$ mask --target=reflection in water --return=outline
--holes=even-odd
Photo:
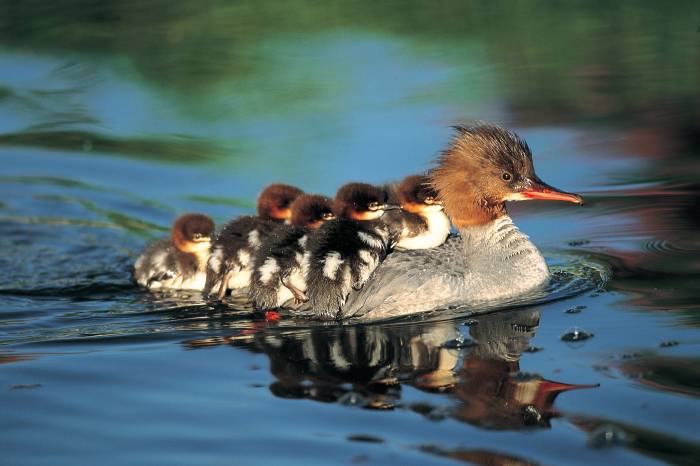
[[[529,427],[548,427],[550,418],[558,415],[552,406],[559,393],[578,388],[590,388],[594,385],[572,385],[547,380],[536,374],[519,373],[519,361],[522,354],[528,347],[530,339],[534,336],[539,324],[539,313],[534,311],[522,311],[501,316],[495,315],[489,317],[470,330],[471,334],[479,344],[465,357],[458,374],[460,381],[455,390],[455,396],[460,402],[453,414],[457,419],[491,429],[509,429]]]
[[[33,355],[21,354],[4,354],[0,353],[0,364],[6,364],[25,361],[33,359],[34,357]]]
[[[447,416],[486,429],[519,429],[531,427],[548,427],[550,419],[558,414],[552,406],[558,394],[575,388],[590,388],[594,385],[573,385],[546,380],[539,375],[520,373],[519,360],[538,328],[540,313],[534,309],[484,315],[469,323],[469,338],[460,334],[460,326],[453,321],[393,324],[316,326],[304,331],[286,331],[281,327],[260,327],[224,341],[255,351],[263,351],[270,360],[270,370],[276,379],[269,389],[278,397],[342,403],[372,409],[409,409],[432,420],[440,420]],[[451,405],[447,407],[420,403],[406,404],[402,402],[402,388],[408,385],[423,391],[448,394]],[[209,346],[214,341],[186,341],[188,347]]]
[[[628,377],[644,385],[658,390],[677,393],[700,398],[700,360],[696,358],[665,356],[649,354],[650,355],[635,355],[622,361],[619,366],[620,371]]]
[[[545,1],[329,2],[323,8],[308,0],[293,0],[260,6],[260,1],[0,1],[0,375],[9,375],[0,412],[16,411],[3,441],[15,447],[7,462],[21,462],[31,451],[37,462],[91,462],[93,452],[155,458],[166,449],[189,463],[221,463],[246,449],[296,462],[302,449],[317,455],[336,452],[349,442],[385,441],[381,450],[405,454],[406,438],[421,452],[477,464],[698,462],[697,432],[691,421],[698,402],[700,52],[698,2],[564,2],[555,8]],[[536,338],[547,350],[526,359],[528,369],[548,374],[555,367],[574,368],[584,382],[603,376],[590,366],[602,354],[639,351],[631,358],[614,357],[604,388],[554,398],[570,386],[520,372],[520,357],[537,327],[537,311],[478,317],[469,329],[453,323],[466,317],[451,311],[424,319],[452,319],[453,322],[384,322],[382,325],[315,326],[308,322],[269,322],[234,302],[230,308],[203,302],[201,295],[145,294],[131,286],[130,268],[147,236],[160,235],[180,211],[202,210],[222,221],[250,210],[260,186],[279,179],[330,194],[345,181],[378,182],[427,168],[428,161],[445,143],[448,125],[474,118],[495,121],[526,133],[545,178],[585,193],[588,206],[574,213],[556,207],[519,205],[518,218],[556,270],[553,286],[539,306],[547,317]],[[578,263],[602,263],[611,279],[593,294]],[[582,326],[597,336],[584,349],[567,346],[558,337],[570,326]],[[339,443],[308,436],[298,428],[315,411]],[[272,394],[366,407],[352,414],[316,403],[269,403]],[[566,422],[535,434],[500,430],[542,426],[566,403]],[[252,387],[268,381],[271,375],[245,369],[268,357],[274,380],[269,390]],[[351,443],[356,459],[377,464],[370,444]],[[389,428],[363,434],[367,418],[381,419]],[[187,339],[187,348],[220,345],[209,351],[181,351],[174,343]],[[625,450],[594,450],[621,440]],[[679,340],[679,348],[659,348],[659,341]],[[247,401],[230,404],[230,388]],[[578,314],[564,314],[564,308],[585,304]],[[243,431],[266,433],[237,441]]]
[[[96,155],[105,154],[113,154],[130,157],[166,162],[189,164],[195,164],[205,162],[228,155],[224,149],[216,147],[206,141],[189,138],[172,138],[167,141],[132,138],[128,140],[110,137],[85,131],[24,131],[20,133],[6,134],[0,134],[0,146],[28,146],[88,153]]]
[[[659,459],[669,464],[686,466],[696,465],[700,454],[700,445],[658,432],[633,425],[604,419],[577,416],[570,418],[575,426],[589,433],[589,446],[596,448],[602,448],[616,446],[622,444],[631,449],[650,457]]]
[[[494,451],[484,450],[457,450],[453,451],[445,450],[432,446],[421,447],[421,451],[439,456],[461,461],[470,464],[484,466],[533,466],[539,463],[521,458]]]
[[[697,285],[700,266],[700,241],[695,233],[698,227],[698,212],[699,186],[677,184],[668,186],[654,185],[642,188],[603,192],[589,197],[593,203],[600,203],[600,213],[595,225],[589,227],[592,244],[586,246],[594,250],[588,254],[610,267],[612,280],[607,285],[609,289],[623,292],[636,307],[652,310],[671,309],[686,316],[685,322],[696,326],[700,325],[697,310],[699,295]],[[613,222],[623,217],[633,217],[635,225],[626,226],[616,233],[602,232],[597,223]]]

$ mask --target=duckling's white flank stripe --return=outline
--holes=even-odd
[[[374,261],[373,260],[371,253],[367,250],[363,249],[358,251],[358,254],[361,260],[367,264],[369,264]]]
[[[154,256],[152,260],[152,263],[155,268],[161,269],[167,268],[167,262],[168,256],[167,252],[163,251],[161,251]]]
[[[219,247],[215,247],[208,261],[208,265],[211,270],[216,274],[220,273],[223,257],[223,250]]]
[[[298,243],[301,248],[305,248],[308,237],[307,235],[303,235],[298,241]]]
[[[339,252],[331,251],[326,255],[324,260],[323,275],[332,281],[336,279],[337,272],[340,267],[344,262]]]
[[[259,269],[260,276],[260,280],[263,284],[267,284],[271,280],[272,276],[280,269],[275,258],[268,258]]]
[[[253,230],[249,233],[248,238],[248,242],[251,247],[255,249],[259,248],[261,244],[260,236],[258,230]]]
[[[388,240],[388,232],[387,230],[383,228],[378,227],[374,229],[374,232],[383,240],[381,241],[387,242]]]
[[[369,246],[375,249],[382,249],[383,245],[382,241],[373,236],[362,231],[358,232],[359,239]]]
[[[243,249],[240,249],[237,254],[239,262],[241,266],[246,267],[250,263],[250,259],[251,257],[249,252]]]

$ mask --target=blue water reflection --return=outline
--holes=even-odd
[[[552,8],[548,2],[331,3],[322,8],[304,0],[262,6],[255,2],[125,2],[0,2],[0,322],[0,407],[5,423],[0,444],[12,464],[137,463],[217,464],[233,460],[248,464],[404,463],[409,464],[691,464],[700,453],[696,423],[698,399],[700,245],[697,236],[700,124],[698,6],[693,2],[629,4],[577,2]],[[288,319],[272,323],[240,303],[215,305],[192,293],[148,294],[131,285],[130,265],[148,239],[164,234],[177,213],[202,210],[220,222],[251,211],[262,186],[278,180],[330,195],[345,181],[384,182],[426,169],[451,137],[450,125],[476,120],[498,122],[519,131],[533,149],[538,175],[555,186],[585,194],[586,207],[528,203],[510,206],[512,217],[557,268],[581,273],[580,264],[601,266],[607,281],[603,287],[553,288],[539,306],[479,316],[456,310],[376,324],[321,325]],[[574,327],[593,333],[592,339],[568,344],[559,337]],[[600,386],[556,392],[554,383]]]

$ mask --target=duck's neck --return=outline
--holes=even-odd
[[[467,261],[468,272],[472,277],[477,276],[482,277],[489,287],[497,286],[502,287],[508,287],[514,291],[531,288],[536,284],[540,284],[548,279],[549,273],[544,258],[528,237],[520,231],[509,216],[503,215],[492,221],[484,224],[459,228],[462,239],[464,256]]]
[[[508,215],[504,215],[488,223],[459,228],[463,241],[464,254],[471,258],[486,257],[492,259],[499,259],[509,263],[520,256],[535,253],[539,256],[539,251],[530,241],[527,235],[523,234]]]

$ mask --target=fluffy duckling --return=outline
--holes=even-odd
[[[171,237],[158,240],[148,245],[136,262],[134,268],[134,277],[138,284],[150,289],[166,288],[177,289],[202,290],[205,284],[206,276],[205,271],[211,243],[211,237],[214,231],[214,223],[208,216],[200,214],[186,214],[181,216],[174,222],[171,233]]]
[[[217,235],[213,242],[209,259],[206,268],[206,283],[203,289],[206,295],[216,292],[218,299],[223,299],[228,289],[242,289],[249,285],[254,255],[262,244],[263,240],[282,224],[291,221],[291,203],[304,192],[295,187],[281,184],[272,184],[263,190],[257,200],[257,210],[258,216],[242,216],[228,222]]]
[[[291,204],[291,225],[278,228],[266,240],[255,256],[255,269],[251,278],[250,297],[257,309],[270,309],[280,307],[286,302],[293,299],[297,304],[308,300],[305,294],[306,286],[302,265],[306,242],[310,233],[321,226],[325,222],[335,219],[332,207],[332,200],[326,197],[317,195],[301,195]]]
[[[439,200],[437,191],[432,187],[427,176],[413,175],[407,177],[395,187],[395,195],[401,207],[403,227],[400,238],[396,246],[396,250],[421,249],[428,249],[436,247],[444,243],[450,233],[451,224],[449,219],[443,210],[443,203]]]
[[[323,224],[314,234],[309,236],[304,260],[309,263],[306,275],[308,301],[304,307],[311,310],[318,317],[325,319],[333,319],[344,303],[351,290],[361,288],[396,243],[403,227],[400,214],[394,215],[384,214],[391,209],[398,213],[398,206],[387,204],[388,195],[385,190],[371,185],[359,183],[351,183],[343,186],[336,195],[334,202],[334,209],[337,219]]]

